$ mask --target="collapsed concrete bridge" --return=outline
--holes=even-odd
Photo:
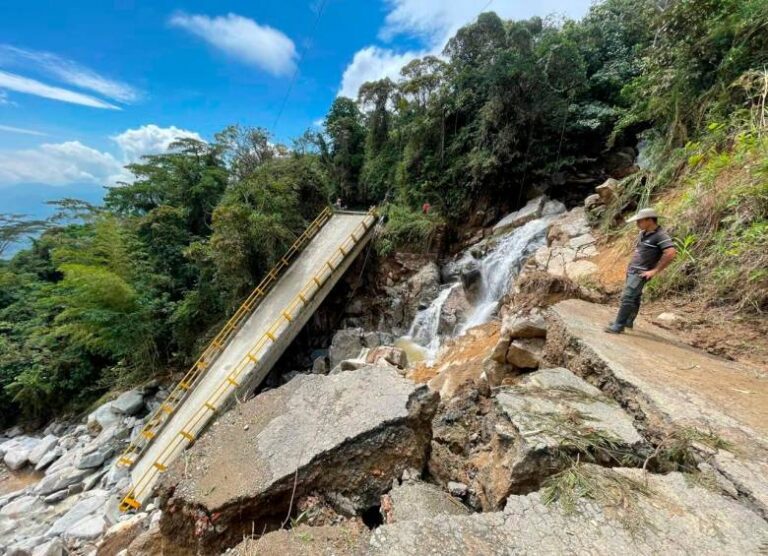
[[[241,306],[163,403],[149,419],[143,429],[118,460],[118,465],[131,468],[131,488],[121,503],[121,510],[138,509],[151,496],[154,485],[160,475],[237,396],[247,394],[257,387],[371,238],[376,218],[373,212],[332,211],[326,208],[307,228]]]

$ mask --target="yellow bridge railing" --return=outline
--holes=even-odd
[[[375,213],[372,209],[365,218],[337,248],[332,256],[324,262],[322,266],[284,309],[279,316],[207,399],[181,428],[179,433],[168,443],[157,458],[134,484],[121,502],[120,509],[124,511],[140,508],[143,495],[152,486],[157,475],[166,471],[178,451],[191,444],[206,424],[211,416],[222,407],[229,397],[241,384],[239,380],[263,358],[269,346],[275,343],[283,333],[299,315],[303,307],[310,302],[358,243],[367,233],[375,221]]]
[[[326,207],[295,241],[274,267],[264,277],[206,348],[198,359],[151,416],[144,427],[118,459],[118,466],[131,467],[145,451],[165,423],[197,384],[244,322],[278,279],[282,271],[290,264],[292,260],[317,233],[333,214],[332,210]]]

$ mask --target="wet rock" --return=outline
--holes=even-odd
[[[385,523],[393,523],[399,521],[427,519],[441,514],[462,515],[468,515],[470,512],[460,501],[438,487],[434,485],[420,481],[408,481],[396,486],[387,494],[382,497],[382,512]]]
[[[411,277],[407,280],[408,304],[414,314],[416,310],[426,308],[437,295],[440,288],[440,272],[438,267],[433,261],[425,265]]]
[[[36,466],[47,453],[55,448],[58,442],[58,438],[51,434],[49,434],[39,441],[35,447],[30,452],[28,458],[29,462]]]
[[[540,338],[532,338],[522,339],[515,339],[511,341],[505,357],[507,363],[511,364],[520,369],[534,369],[538,368],[542,357],[545,341]]]
[[[461,287],[455,287],[450,292],[442,306],[439,317],[438,334],[445,336],[450,336],[456,331],[457,327],[472,306],[467,297],[465,289]]]
[[[630,490],[629,501],[620,499],[620,492],[612,504],[610,492],[606,493],[604,503],[577,498],[575,511],[568,512],[556,504],[546,504],[540,492],[508,498],[504,511],[462,516],[443,515],[424,520],[399,522],[377,528],[371,535],[368,553],[372,555],[415,556],[438,553],[442,556],[529,554],[666,554],[680,556],[691,554],[758,554],[768,532],[768,525],[759,516],[737,501],[690,483],[682,474],[653,475],[634,469],[607,469],[585,466],[599,480],[640,489],[637,485],[647,485],[646,494]],[[720,532],[711,534],[702,534],[702,531]]]
[[[113,412],[123,415],[135,415],[141,412],[144,407],[144,397],[138,390],[134,389],[122,393],[112,402],[111,407]]]
[[[493,235],[501,235],[510,230],[525,224],[540,217],[546,201],[544,195],[531,200],[522,208],[506,216],[493,227]]]
[[[237,407],[220,418],[213,434],[205,434],[193,445],[184,461],[178,460],[161,479],[160,488],[163,517],[160,524],[164,535],[194,543],[195,535],[203,552],[211,552],[218,546],[233,546],[255,524],[257,529],[281,523],[285,517],[292,497],[301,497],[312,492],[328,497],[338,506],[359,512],[378,504],[379,498],[408,467],[421,468],[426,460],[431,433],[430,422],[437,406],[437,397],[426,388],[401,378],[394,370],[367,367],[356,372],[325,376],[303,375],[279,388],[268,391]],[[236,444],[240,447],[235,453],[225,447]],[[243,424],[249,424],[249,431],[243,432]]]
[[[460,273],[460,277],[464,290],[468,292],[476,292],[481,285],[482,279],[482,274],[479,263],[475,262],[462,269]]]

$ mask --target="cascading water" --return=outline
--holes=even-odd
[[[413,350],[415,344],[421,347],[422,358],[428,362],[433,361],[440,346],[440,338],[439,334],[440,318],[444,304],[453,290],[462,285],[458,282],[444,287],[430,305],[417,313],[408,333],[400,342],[406,351]],[[407,346],[408,342],[412,346]]]
[[[498,243],[480,262],[481,282],[481,289],[476,303],[465,319],[458,334],[462,334],[470,328],[488,322],[496,309],[500,300],[507,291],[514,276],[518,274],[525,260],[541,246],[545,243],[546,232],[550,218],[540,218],[527,223],[502,238]]]
[[[459,336],[470,328],[488,322],[497,308],[499,302],[507,291],[513,278],[518,274],[526,258],[545,243],[546,231],[551,218],[544,217],[527,223],[500,239],[496,245],[482,258],[479,264],[481,285],[477,299],[473,307],[468,313],[458,331]],[[430,364],[436,357],[442,340],[439,334],[440,320],[444,305],[453,291],[462,286],[462,282],[456,282],[443,287],[437,296],[428,307],[417,313],[407,335],[399,339],[395,345],[405,350],[411,362],[423,360]],[[459,261],[467,262],[475,259],[466,253]]]

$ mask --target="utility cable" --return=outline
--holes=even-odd
[[[272,135],[276,133],[278,123],[282,116],[287,104],[289,98],[295,85],[299,71],[300,63],[305,57],[310,47],[314,40],[315,34],[327,3],[327,0],[322,1],[317,11],[315,19],[309,36],[309,40],[304,42],[303,48],[298,60],[287,90],[282,102],[279,110],[272,127]]]

